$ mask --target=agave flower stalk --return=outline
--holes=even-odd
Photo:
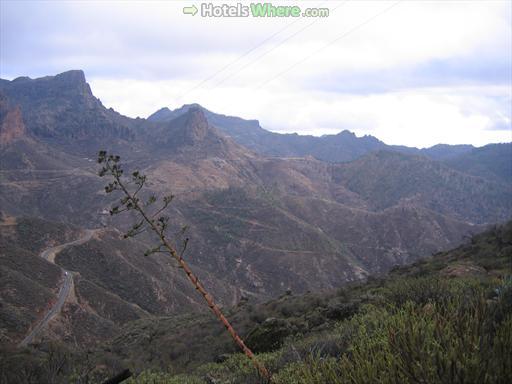
[[[158,245],[146,251],[145,256],[155,253],[167,253],[177,262],[179,267],[184,271],[188,279],[203,298],[211,310],[224,326],[238,346],[252,362],[260,374],[266,381],[270,382],[271,378],[270,374],[263,364],[259,361],[230,323],[222,311],[183,258],[184,253],[189,239],[185,239],[179,252],[171,240],[166,235],[168,227],[169,217],[163,214],[173,199],[173,195],[165,196],[159,209],[155,210],[151,207],[158,200],[153,194],[145,201],[138,196],[146,182],[146,176],[137,171],[131,173],[131,180],[122,176],[124,172],[120,163],[120,156],[110,155],[105,151],[100,151],[98,155],[98,163],[102,165],[99,176],[110,176],[114,180],[105,186],[105,192],[109,194],[115,191],[120,191],[124,195],[118,205],[113,206],[110,210],[110,214],[113,215],[132,210],[139,214],[139,219],[123,237],[134,237],[141,233],[149,230],[154,232],[158,237],[159,241]],[[186,228],[181,231],[184,232]]]

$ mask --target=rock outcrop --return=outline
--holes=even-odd
[[[25,137],[26,131],[25,126],[23,120],[21,110],[19,106],[12,108],[9,107],[6,101],[0,98],[0,145],[4,145],[8,144],[17,139]]]

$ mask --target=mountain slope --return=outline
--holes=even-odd
[[[188,224],[190,241],[186,257],[220,303],[234,304],[244,296],[260,300],[278,296],[289,288],[298,293],[342,287],[348,283],[457,245],[467,236],[483,229],[483,225],[506,220],[512,216],[510,185],[457,171],[427,157],[393,152],[370,152],[385,145],[372,137],[358,138],[348,132],[326,138],[297,137],[293,151],[303,142],[307,150],[314,147],[321,151],[334,141],[332,152],[348,158],[360,156],[356,161],[341,163],[324,162],[312,157],[287,157],[265,156],[243,146],[209,121],[215,117],[236,133],[249,134],[256,130],[243,128],[257,123],[212,114],[197,106],[186,108],[165,121],[130,119],[104,107],[91,93],[82,73],[73,72],[41,79],[20,79],[0,83],[6,107],[1,116],[8,126],[0,155],[2,173],[0,203],[4,215],[37,217],[80,228],[107,228],[85,244],[68,248],[55,258],[60,265],[79,274],[75,281],[76,302],[69,303],[47,336],[68,339],[69,334],[76,333],[79,343],[99,340],[115,332],[126,319],[169,314],[200,307],[200,303],[177,272],[163,259],[140,257],[152,239],[143,236],[136,241],[122,241],[118,235],[132,224],[132,216],[109,217],[106,213],[118,197],[104,194],[105,180],[99,178],[93,160],[98,149],[104,149],[121,155],[125,176],[138,169],[148,176],[147,190],[141,192],[141,197],[176,195],[169,211],[173,232]]]
[[[172,208],[174,222],[191,226],[191,257],[193,263],[214,276],[225,279],[227,287],[237,286],[251,294],[266,297],[275,295],[291,286],[297,291],[332,288],[374,272],[386,270],[394,265],[412,261],[420,255],[453,246],[477,228],[466,221],[481,223],[503,220],[511,213],[508,188],[502,185],[452,171],[426,158],[381,152],[347,164],[329,164],[310,158],[267,158],[250,151],[223,134],[208,122],[208,112],[197,106],[176,113],[170,121],[158,122],[139,121],[133,128],[134,138],[125,141],[124,157],[127,172],[136,167],[148,175],[148,190],[162,196],[171,192],[177,195],[177,204]],[[7,170],[13,176],[3,185],[2,204],[10,214],[40,215],[52,220],[60,220],[91,228],[106,224],[121,228],[128,226],[121,218],[109,222],[100,214],[113,201],[102,193],[103,181],[96,177],[94,167],[86,160],[74,167],[56,168],[51,172],[21,174]],[[102,116],[116,116],[92,100],[95,107],[91,110],[86,102],[73,104],[74,114],[92,119],[98,107]],[[37,104],[48,106],[49,114],[59,119],[69,113],[52,106],[49,91],[36,93]],[[82,137],[66,136],[66,146],[81,146]],[[339,140],[357,143],[355,135],[343,132]],[[17,100],[30,100],[22,87],[17,89]],[[32,131],[36,143],[51,146],[51,140],[43,141]],[[90,130],[86,135],[92,140],[98,139],[97,132]],[[93,270],[88,277],[90,281],[101,272]],[[56,79],[44,79],[53,87]],[[116,268],[123,271],[122,259]],[[26,80],[30,85],[42,80]],[[88,265],[80,265],[83,270],[88,270]]]
[[[57,338],[69,342],[90,345],[113,336],[124,323],[141,318],[203,309],[201,298],[189,284],[179,270],[166,258],[147,258],[142,255],[147,248],[144,244],[120,239],[120,234],[114,231],[98,230],[92,238],[84,243],[68,246],[56,254],[52,263],[37,255],[47,248],[75,240],[79,234],[78,229],[47,221],[28,217],[17,219],[5,217],[0,223],[2,231],[0,238],[0,272],[2,276],[2,288],[0,298],[0,334],[4,343],[16,345],[53,306],[64,277],[60,267],[66,269],[73,276],[70,298],[65,302],[62,310],[37,337],[35,341]],[[211,275],[194,266],[195,271],[205,284],[221,303],[231,304],[239,298],[239,292],[225,282],[221,283]]]
[[[477,235],[459,247],[421,260],[413,265],[393,269],[388,275],[350,285],[338,290],[298,295],[290,291],[278,298],[262,303],[246,300],[228,310],[228,316],[260,360],[272,371],[274,381],[281,384],[323,382],[341,383],[349,380],[359,384],[367,383],[369,367],[376,380],[384,377],[393,382],[399,377],[401,382],[408,382],[407,375],[414,375],[428,382],[452,382],[458,377],[475,377],[489,383],[509,382],[512,374],[508,353],[511,347],[510,328],[512,316],[510,275],[512,271],[512,222]],[[240,384],[258,382],[256,371],[246,357],[239,353],[231,340],[211,314],[184,314],[140,319],[124,325],[122,331],[111,340],[97,348],[88,349],[87,355],[76,349],[70,350],[61,345],[48,344],[30,360],[26,354],[11,350],[2,345],[0,363],[9,382],[17,382],[19,372],[32,373],[32,378],[42,381],[56,355],[67,362],[55,377],[63,382],[69,382],[87,368],[88,378],[100,383],[122,367],[128,367],[135,373],[137,382],[174,382],[205,383],[213,381]]]
[[[477,223],[504,221],[510,217],[512,208],[512,190],[509,184],[495,183],[479,177],[472,176],[452,170],[440,163],[421,157],[410,156],[394,152],[383,151],[368,155],[351,163],[345,164],[337,167],[334,172],[335,180],[362,197],[369,202],[374,209],[381,210],[392,206],[404,200],[409,200],[433,210],[461,219]],[[485,195],[484,200],[478,197]]]
[[[395,268],[389,275],[348,286],[341,290],[299,295],[290,292],[274,300],[264,303],[244,302],[231,310],[230,317],[252,348],[260,353],[258,357],[271,369],[278,383],[312,383],[312,377],[319,377],[321,382],[343,383],[353,371],[359,373],[356,383],[365,383],[369,380],[366,365],[372,362],[373,372],[380,377],[387,375],[392,365],[404,360],[392,358],[396,354],[418,362],[418,366],[441,367],[456,360],[458,372],[471,373],[477,358],[495,363],[498,376],[487,381],[494,383],[512,375],[510,364],[505,363],[508,355],[504,351],[512,346],[509,327],[512,314],[510,302],[512,290],[508,276],[512,273],[512,222],[477,235],[460,247],[433,256],[406,267]],[[110,343],[116,353],[125,358],[128,364],[148,371],[140,377],[152,378],[148,372],[170,367],[179,372],[186,372],[192,376],[173,378],[201,382],[206,371],[210,378],[223,382],[244,383],[256,381],[256,372],[243,355],[239,354],[227,335],[218,334],[220,327],[210,315],[198,316],[184,315],[157,319],[150,322],[143,320],[128,324],[120,335]],[[459,344],[457,340],[465,340],[465,335],[480,340],[479,344]],[[488,337],[496,341],[497,350],[482,348]],[[435,357],[428,358],[421,353],[426,346],[436,351]],[[433,368],[423,374],[446,375],[447,370]],[[355,354],[352,345],[363,349],[366,342],[365,354]],[[498,327],[503,338],[490,331],[490,327]],[[449,334],[454,328],[455,332],[465,329],[464,334]],[[159,335],[148,343],[148,335]],[[481,365],[476,365],[475,372],[481,372]],[[350,367],[349,371],[342,369],[345,363]],[[414,363],[404,369],[414,369]],[[438,334],[432,336],[433,330],[438,330]],[[173,351],[167,355],[160,351]],[[431,379],[427,382],[444,382]],[[439,344],[441,338],[447,344]],[[172,374],[165,377],[171,381]]]
[[[17,218],[3,216],[0,222],[0,268],[1,280],[0,299],[0,336],[2,343],[16,344],[36,320],[44,315],[47,310],[56,299],[59,285],[63,277],[59,268],[39,257],[38,253],[55,242],[63,242],[75,236],[76,230],[64,225],[51,223],[39,219]]]
[[[501,144],[492,144],[479,148],[475,148],[469,151],[447,160],[446,164],[455,169],[478,176],[508,183],[512,183],[512,143],[505,143]]]

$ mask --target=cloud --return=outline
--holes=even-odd
[[[390,144],[405,144],[422,147],[434,145],[440,142],[451,144],[466,143],[481,145],[492,142],[510,141],[510,126],[503,125],[491,132],[486,129],[499,121],[504,121],[496,112],[507,113],[508,105],[497,103],[489,103],[489,98],[480,95],[485,90],[477,89],[428,89],[422,88],[367,95],[315,94],[301,109],[303,115],[308,117],[301,122],[292,122],[287,124],[285,120],[279,121],[275,126],[273,121],[279,119],[280,114],[263,119],[262,123],[281,132],[288,132],[300,130],[296,124],[300,124],[311,133],[334,133],[343,129],[350,129],[359,135],[371,134]],[[480,106],[468,115],[462,107],[467,103]]]
[[[175,108],[184,103],[198,102],[215,111],[259,119],[265,128],[283,132],[295,132],[319,135],[349,129],[359,134],[370,133],[389,143],[425,146],[441,142],[482,144],[498,141],[510,141],[512,83],[512,4],[508,1],[440,1],[403,2],[365,25],[361,25],[394,3],[379,1],[300,1],[301,7],[328,6],[332,12],[328,18],[316,21],[308,19],[203,18],[181,14],[181,8],[191,1],[139,1],[121,2],[78,1],[14,2],[2,1],[0,5],[0,76],[7,79],[26,74],[33,77],[57,73],[73,68],[83,68],[95,94],[108,106],[130,116],[145,116],[164,106]]]

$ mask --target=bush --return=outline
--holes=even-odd
[[[368,304],[358,315],[340,325],[339,331],[342,338],[348,341],[348,349],[340,358],[328,357],[312,354],[302,361],[290,364],[276,375],[276,382],[281,384],[302,383],[306,384],[323,383],[394,383],[398,382],[409,383],[503,383],[512,381],[512,364],[509,357],[512,350],[512,313],[504,300],[509,300],[506,295],[499,296],[497,300],[488,300],[486,287],[476,288],[473,284],[460,282],[454,286],[446,284],[447,294],[435,295],[426,300],[422,297],[416,302],[409,300],[400,306],[376,307]],[[497,321],[497,312],[501,313],[501,321]],[[439,285],[434,285],[434,292],[438,292]],[[423,286],[424,282],[418,282],[417,287]],[[461,293],[455,296],[454,291]]]
[[[246,338],[247,344],[254,352],[269,352],[275,350],[281,346],[285,338],[291,334],[292,334],[293,330],[289,322],[285,320],[276,318],[269,318],[252,330]]]
[[[149,371],[144,371],[136,376],[126,381],[126,384],[204,384],[205,382],[199,378],[185,375],[174,376],[166,373]]]
[[[197,376],[207,378],[207,383],[230,384],[266,384],[268,381],[261,377],[251,361],[242,354],[233,354],[224,362],[220,364],[213,363],[207,364],[198,369],[196,373]],[[275,370],[276,353],[273,353],[258,354],[258,360],[264,364],[270,372],[276,371]]]

